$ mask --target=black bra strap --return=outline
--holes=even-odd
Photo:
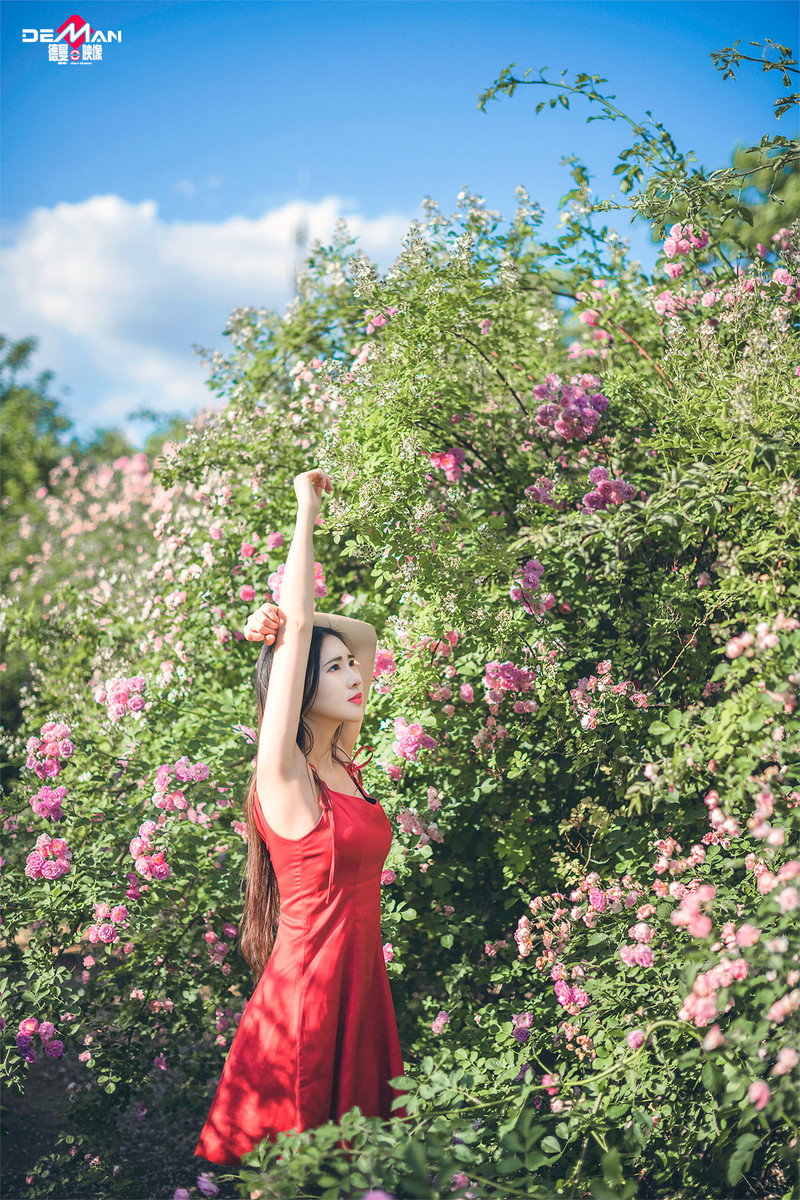
[[[364,790],[360,782],[355,776],[350,776],[356,784],[365,800],[374,805],[376,803],[376,799],[368,795]]]
[[[349,775],[358,788],[363,798],[372,805],[376,804],[376,799],[368,795],[365,791],[359,779],[348,770]],[[308,763],[311,769],[315,778],[321,787],[326,786],[324,782],[319,776],[312,763]],[[339,764],[345,765],[347,770],[347,764]]]

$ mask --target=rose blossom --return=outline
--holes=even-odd
[[[748,1098],[755,1107],[759,1111],[766,1107],[770,1099],[771,1094],[769,1085],[764,1080],[757,1080],[751,1084],[748,1090]]]

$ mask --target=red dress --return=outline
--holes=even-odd
[[[390,1117],[394,1094],[388,1079],[404,1074],[401,1052],[380,934],[380,874],[391,844],[391,825],[379,802],[333,790],[319,779],[322,813],[314,829],[299,839],[282,838],[267,825],[256,797],[255,818],[270,853],[281,899],[278,929],[271,955],[240,1020],[195,1154],[216,1163],[234,1165],[261,1140],[294,1130],[300,1132],[337,1119],[356,1104],[364,1115]],[[360,768],[352,764],[351,776],[360,787]]]

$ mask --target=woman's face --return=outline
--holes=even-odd
[[[309,712],[315,717],[330,719],[338,723],[342,721],[359,720],[363,712],[362,678],[354,657],[339,638],[328,634],[323,639],[320,650],[320,669],[317,693]]]

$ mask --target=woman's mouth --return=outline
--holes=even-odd
[[[349,699],[349,703],[361,703],[362,697],[362,693],[359,693]]]

